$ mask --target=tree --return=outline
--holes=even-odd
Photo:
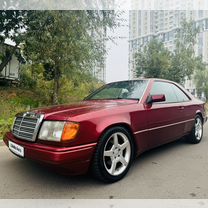
[[[187,22],[183,21],[181,27],[177,32],[175,42],[175,48],[173,52],[168,51],[164,46],[159,40],[153,39],[145,46],[144,51],[140,51],[135,55],[136,69],[137,76],[151,77],[156,78],[162,78],[172,80],[179,83],[183,84],[186,78],[190,78],[191,76],[198,67],[201,59],[195,56],[194,47],[196,43],[196,39],[199,29],[195,27],[193,22]]]
[[[198,59],[197,69],[194,74],[194,84],[195,82],[198,97],[201,97],[203,92],[207,100],[208,96],[208,81],[207,83],[208,77],[208,71],[205,64],[204,65],[201,59],[201,58]]]
[[[191,78],[191,76],[197,68],[196,67],[198,64],[199,59],[196,57],[194,49],[196,43],[196,39],[197,35],[199,32],[199,28],[195,27],[195,23],[192,21],[188,22],[184,21],[181,23],[181,27],[178,31],[176,35],[175,46],[175,50],[173,51],[172,58],[172,68],[169,75],[171,79],[179,83],[183,84],[185,80],[186,77]]]
[[[59,102],[60,82],[60,77],[65,76],[70,80],[74,74],[82,72],[89,72],[94,66],[98,62],[102,61],[104,56],[103,56],[106,52],[101,40],[104,38],[103,33],[106,27],[112,28],[116,26],[116,19],[117,17],[114,11],[87,11],[82,10],[78,11],[30,11],[27,15],[27,31],[25,35],[24,50],[25,57],[34,64],[42,64],[45,69],[45,80],[54,80],[53,91],[53,104],[57,104]]]
[[[161,42],[156,39],[152,39],[147,46],[144,47],[144,51],[140,51],[135,54],[136,72],[137,76],[139,77],[141,76],[149,78],[151,77],[154,78],[166,78],[170,69],[171,63],[170,57],[170,53],[164,46]]]
[[[15,43],[15,47],[7,47],[3,49],[0,55],[0,72],[4,69],[11,59],[13,55],[16,55],[19,61],[21,62],[23,61],[23,57],[21,55],[20,51],[18,50],[17,49],[22,41],[22,39],[26,24],[26,19],[27,13],[26,11],[16,10],[2,10],[0,13],[0,44],[3,45],[6,39],[10,39],[11,40]]]

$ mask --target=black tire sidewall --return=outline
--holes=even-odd
[[[203,121],[201,117],[202,116],[196,115],[194,122],[194,126],[191,133],[188,137],[188,141],[193,144],[197,144],[200,143],[203,137]],[[197,118],[199,118],[201,120],[202,126],[202,134],[200,140],[197,139],[195,135],[195,123]]]
[[[105,132],[101,138],[98,144],[95,157],[96,157],[95,160],[97,160],[96,166],[97,164],[97,170],[99,173],[99,179],[103,180],[105,182],[115,182],[123,178],[127,173],[132,163],[133,159],[134,151],[134,147],[131,135],[130,134],[125,128],[121,127],[112,127]],[[130,161],[129,161],[128,165],[124,171],[124,172],[119,175],[115,176],[113,176],[110,174],[108,172],[105,167],[103,159],[104,149],[107,142],[111,135],[115,133],[120,133],[118,132],[125,134],[127,137],[130,143],[131,151]]]

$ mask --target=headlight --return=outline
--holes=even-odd
[[[71,122],[52,121],[45,121],[42,126],[38,137],[40,140],[51,141],[59,142],[62,141],[67,141],[71,140],[75,138],[79,129],[79,124]]]

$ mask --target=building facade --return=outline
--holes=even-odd
[[[204,62],[208,64],[208,11],[204,11],[178,10],[179,8],[183,8],[183,1],[175,1],[173,6],[169,0],[161,0],[160,8],[172,8],[172,10],[147,10],[149,11],[141,10],[134,10],[130,11],[129,18],[130,22],[129,27],[129,79],[136,78],[135,68],[134,55],[137,51],[142,49],[153,37],[157,38],[163,42],[165,47],[171,51],[173,51],[175,46],[176,31],[180,28],[182,21],[187,20],[187,21],[192,20],[195,22],[196,26],[199,26],[200,32],[197,37],[197,43],[195,47],[195,52],[197,56],[202,56]],[[192,80],[187,80],[184,87],[194,94],[196,93],[194,84]],[[137,5],[136,4],[140,2],[140,0],[133,0],[133,4]],[[190,7],[192,6],[190,0]]]
[[[6,66],[0,73],[0,81],[3,80],[15,82],[18,82],[20,78],[20,64],[16,56],[14,54],[11,59]],[[13,48],[14,46],[15,45],[11,44],[11,41],[6,41],[5,43],[0,45],[0,54],[4,54],[7,48]],[[0,58],[0,62],[1,64],[1,60]],[[19,50],[19,49],[20,48],[16,49]]]

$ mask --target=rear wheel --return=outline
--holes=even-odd
[[[134,152],[132,140],[131,136],[127,130],[125,128],[121,127],[113,127],[105,132],[98,144],[96,152],[94,158],[92,166],[92,169],[95,177],[105,182],[115,182],[121,179],[125,176],[129,169],[131,165],[133,157]]]
[[[199,144],[197,143],[201,142],[203,135],[203,122],[201,116],[197,115],[195,118],[195,123],[191,133],[189,134],[187,138],[188,142],[194,144]]]

